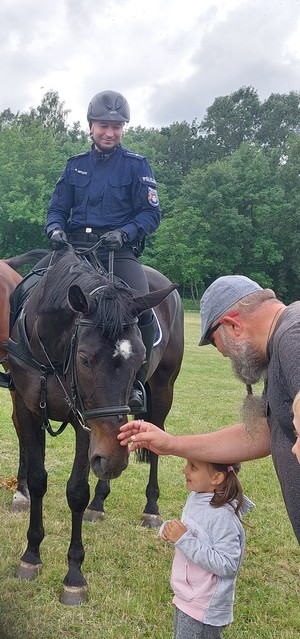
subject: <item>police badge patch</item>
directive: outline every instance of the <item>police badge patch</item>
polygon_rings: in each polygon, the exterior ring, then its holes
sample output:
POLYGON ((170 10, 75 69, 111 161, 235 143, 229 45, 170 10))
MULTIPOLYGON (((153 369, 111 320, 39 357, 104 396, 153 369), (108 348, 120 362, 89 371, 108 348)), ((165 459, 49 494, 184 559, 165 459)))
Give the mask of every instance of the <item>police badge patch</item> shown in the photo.
POLYGON ((159 202, 157 190, 150 187, 148 187, 148 201, 150 205, 155 206, 155 207, 159 205, 159 202))

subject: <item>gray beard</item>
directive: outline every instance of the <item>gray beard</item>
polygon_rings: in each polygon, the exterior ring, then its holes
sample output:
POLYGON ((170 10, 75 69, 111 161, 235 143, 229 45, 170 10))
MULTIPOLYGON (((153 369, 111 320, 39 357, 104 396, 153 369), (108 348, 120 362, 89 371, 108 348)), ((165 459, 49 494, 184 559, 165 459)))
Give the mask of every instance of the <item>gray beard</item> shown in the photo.
POLYGON ((245 340, 235 341, 227 336, 224 330, 222 332, 222 339, 223 343, 228 350, 228 355, 230 359, 235 376, 246 385, 250 385, 255 384, 266 377, 268 361, 265 355, 250 342, 245 340))
POLYGON ((251 344, 244 342, 241 349, 240 353, 237 353, 231 357, 232 368, 236 377, 241 381, 247 385, 255 384, 265 378, 267 370, 267 364, 264 358, 262 358, 261 353, 256 350, 251 344))
POLYGON ((265 426, 266 410, 266 398, 263 394, 262 396, 248 394, 245 398, 241 407, 241 418, 246 430, 250 435, 254 435, 259 431, 262 426, 265 426))
MULTIPOLYGON (((268 365, 267 357, 250 342, 245 340, 237 342, 229 338, 223 330, 222 335, 222 340, 228 351, 228 356, 230 357, 233 370, 236 377, 245 384, 250 386, 266 378, 268 365)), ((260 396, 249 394, 245 397, 241 410, 241 415, 246 431, 253 436, 260 428, 263 424, 265 427, 266 409, 266 399, 264 395, 260 396)))

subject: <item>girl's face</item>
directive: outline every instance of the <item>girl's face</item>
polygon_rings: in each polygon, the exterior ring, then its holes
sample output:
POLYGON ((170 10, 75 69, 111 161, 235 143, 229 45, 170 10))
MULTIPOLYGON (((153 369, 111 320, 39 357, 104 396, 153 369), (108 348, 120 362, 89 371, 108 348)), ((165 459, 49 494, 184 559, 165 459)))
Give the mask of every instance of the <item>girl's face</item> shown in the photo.
POLYGON ((300 463, 300 426, 299 419, 294 416, 294 420, 293 420, 295 428, 296 441, 292 449, 293 454, 295 455, 299 463, 300 463))
POLYGON ((217 471, 207 462, 199 461, 187 460, 185 467, 183 468, 183 472, 186 478, 186 486, 188 490, 203 493, 213 493, 216 487, 224 478, 224 474, 217 471))

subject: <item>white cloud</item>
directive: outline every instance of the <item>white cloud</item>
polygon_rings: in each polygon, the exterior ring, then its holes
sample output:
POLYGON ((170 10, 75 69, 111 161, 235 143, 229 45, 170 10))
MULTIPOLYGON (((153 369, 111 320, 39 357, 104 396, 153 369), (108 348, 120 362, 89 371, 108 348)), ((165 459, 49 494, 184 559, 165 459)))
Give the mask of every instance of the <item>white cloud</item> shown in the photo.
POLYGON ((46 92, 51 89, 57 91, 66 108, 71 110, 71 121, 79 119, 84 127, 87 104, 96 92, 110 88, 124 93, 131 107, 133 125, 160 126, 183 120, 190 122, 196 117, 200 120, 216 96, 228 94, 242 86, 253 85, 263 100, 272 92, 283 93, 299 89, 300 51, 300 0, 208 0, 196 3, 192 0, 172 0, 171 4, 162 0, 154 0, 150 3, 143 0, 94 0, 45 0, 41 3, 37 0, 2 0, 0 7, 0 76, 1 88, 0 111, 10 107, 14 112, 38 105, 46 92))

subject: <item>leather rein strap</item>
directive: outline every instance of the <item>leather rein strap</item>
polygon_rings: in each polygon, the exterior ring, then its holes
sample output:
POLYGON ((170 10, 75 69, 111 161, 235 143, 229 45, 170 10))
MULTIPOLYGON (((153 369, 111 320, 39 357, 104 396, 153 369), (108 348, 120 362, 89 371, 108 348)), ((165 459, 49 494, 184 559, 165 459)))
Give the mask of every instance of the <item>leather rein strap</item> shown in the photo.
MULTIPOLYGON (((76 365, 76 356, 78 340, 78 330, 80 326, 85 326, 93 324, 91 320, 83 319, 75 319, 75 328, 71 340, 71 349, 69 363, 71 366, 71 381, 72 399, 69 395, 54 365, 53 365, 41 339, 37 332, 37 338, 50 367, 50 371, 56 378, 65 394, 65 399, 70 409, 84 430, 92 431, 87 425, 86 420, 109 416, 117 416, 121 417, 130 413, 130 408, 128 405, 112 406, 107 406, 99 408, 85 410, 82 398, 78 388, 78 381, 76 365)), ((44 417, 42 428, 47 430, 51 436, 55 436, 62 433, 68 422, 64 422, 57 431, 53 431, 48 418, 47 411, 47 374, 49 371, 48 367, 40 364, 41 378, 41 395, 40 408, 42 409, 44 417)))

